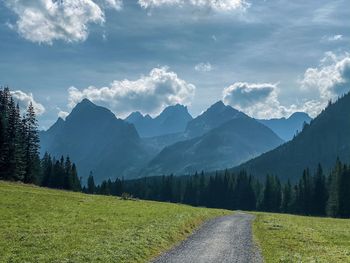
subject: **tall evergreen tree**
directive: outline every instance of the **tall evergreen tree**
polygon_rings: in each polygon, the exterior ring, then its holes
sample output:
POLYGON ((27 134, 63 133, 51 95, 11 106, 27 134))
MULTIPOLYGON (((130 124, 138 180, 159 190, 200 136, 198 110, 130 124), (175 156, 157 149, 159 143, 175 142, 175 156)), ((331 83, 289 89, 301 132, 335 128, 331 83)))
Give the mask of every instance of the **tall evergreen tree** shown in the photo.
POLYGON ((96 186, 94 180, 94 178, 92 172, 90 172, 87 182, 87 191, 90 195, 91 194, 95 193, 95 190, 96 186))
POLYGON ((317 170, 317 171, 314 177, 313 201, 312 204, 312 214, 320 216, 325 215, 326 211, 325 212, 328 196, 326 184, 326 179, 323 173, 323 170, 321 164, 319 164, 317 170))
POLYGON ((290 181, 288 179, 288 182, 284 185, 283 189, 282 198, 281 212, 288 213, 290 213, 292 210, 292 203, 293 199, 292 193, 293 195, 292 188, 290 181))
POLYGON ((339 199, 339 216, 344 218, 349 217, 350 217, 350 171, 348 166, 347 165, 343 165, 342 171, 339 175, 339 195, 338 193, 339 199))
POLYGON ((329 198, 328 198, 326 211, 328 216, 334 217, 338 217, 339 215, 339 187, 341 182, 340 177, 341 174, 343 170, 342 164, 339 159, 338 157, 337 159, 335 168, 331 173, 329 179, 329 198))
POLYGON ((27 111, 24 123, 25 127, 26 137, 26 170, 24 178, 24 182, 29 183, 35 183, 37 178, 36 177, 39 173, 40 169, 39 148, 38 124, 36 119, 35 112, 32 102, 30 102, 27 111))

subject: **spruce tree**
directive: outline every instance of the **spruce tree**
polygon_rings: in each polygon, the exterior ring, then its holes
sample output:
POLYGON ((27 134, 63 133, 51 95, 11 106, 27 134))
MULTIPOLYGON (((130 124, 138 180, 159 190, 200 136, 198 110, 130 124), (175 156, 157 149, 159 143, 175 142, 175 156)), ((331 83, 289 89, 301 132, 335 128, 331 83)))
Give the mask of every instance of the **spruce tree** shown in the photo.
POLYGON ((282 199, 281 212, 288 213, 292 212, 291 211, 292 199, 292 187, 290 181, 288 180, 286 184, 285 184, 283 188, 282 199))
POLYGON ((71 190, 76 191, 80 191, 82 190, 81 186, 81 182, 78 176, 78 174, 77 169, 75 164, 74 162, 72 166, 71 173, 72 186, 71 190))
POLYGON ((312 211, 314 215, 322 216, 325 215, 326 211, 326 205, 328 197, 328 194, 326 184, 326 179, 323 173, 323 170, 321 164, 319 164, 316 173, 314 177, 313 201, 312 204, 312 211))
POLYGON ((339 215, 339 192, 340 178, 343 169, 342 164, 339 159, 338 157, 337 159, 335 167, 335 168, 331 173, 329 179, 329 197, 327 203, 326 212, 328 216, 333 217, 338 217, 339 215))
POLYGON ((90 172, 87 182, 87 192, 90 194, 94 194, 95 192, 96 184, 95 186, 94 178, 92 172, 90 172))
POLYGON ((40 170, 39 147, 38 124, 36 119, 35 112, 32 102, 30 102, 27 111, 24 124, 25 125, 26 139, 26 170, 24 178, 24 183, 35 183, 40 170))
POLYGON ((41 186, 48 187, 51 185, 53 169, 53 165, 51 157, 46 151, 41 161, 41 168, 42 176, 41 186))
POLYGON ((350 177, 349 168, 347 165, 343 165, 342 171, 339 175, 339 179, 340 183, 339 184, 339 216, 345 218, 350 217, 350 177))

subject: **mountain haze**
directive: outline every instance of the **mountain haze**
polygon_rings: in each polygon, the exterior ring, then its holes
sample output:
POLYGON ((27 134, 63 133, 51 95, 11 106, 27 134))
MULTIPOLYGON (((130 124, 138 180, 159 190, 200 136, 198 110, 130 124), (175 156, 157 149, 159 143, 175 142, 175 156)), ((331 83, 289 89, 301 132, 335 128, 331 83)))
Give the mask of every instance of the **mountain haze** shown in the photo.
POLYGON ((207 111, 190 122, 186 131, 189 135, 202 134, 202 129, 209 131, 194 138, 178 142, 163 149, 149 164, 142 172, 142 175, 157 175, 174 173, 175 174, 184 174, 202 170, 211 171, 226 168, 241 163, 262 153, 272 149, 284 142, 267 127, 244 114, 220 102, 210 107, 207 111))
POLYGON ((157 117, 153 118, 148 115, 143 116, 140 112, 133 112, 124 120, 133 124, 137 130, 141 137, 153 137, 182 132, 184 132, 187 124, 191 119, 192 121, 192 116, 188 112, 187 107, 177 104, 178 105, 170 106, 166 107, 157 117))
POLYGON ((82 102, 78 103, 65 120, 59 119, 49 130, 40 133, 41 145, 41 149, 42 153, 46 151, 57 158, 63 155, 69 155, 73 161, 77 164, 79 175, 86 178, 91 170, 93 172, 97 182, 110 177, 132 176, 139 167, 145 163, 148 157, 148 153, 141 140, 134 126, 118 118, 109 110, 103 107, 97 106, 85 98, 82 102))
POLYGON ((188 138, 193 138, 204 134, 212 129, 217 127, 226 122, 232 119, 238 118, 247 116, 245 114, 235 109, 230 106, 225 105, 222 101, 218 101, 207 109, 207 110, 197 117, 189 122, 187 125, 185 133, 188 138))
POLYGON ((271 119, 265 120, 264 119, 260 120, 259 121, 263 124, 268 127, 272 130, 281 138, 286 141, 288 141, 292 139, 294 135, 296 135, 297 131, 301 131, 303 127, 304 123, 308 123, 312 120, 310 116, 308 114, 301 112, 295 112, 288 118, 271 119))

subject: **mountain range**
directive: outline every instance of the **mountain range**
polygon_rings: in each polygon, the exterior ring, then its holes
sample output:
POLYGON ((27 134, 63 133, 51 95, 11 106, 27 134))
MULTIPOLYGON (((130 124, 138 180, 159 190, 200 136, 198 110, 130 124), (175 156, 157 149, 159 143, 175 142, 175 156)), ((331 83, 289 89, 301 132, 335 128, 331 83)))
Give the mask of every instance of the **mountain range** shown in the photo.
POLYGON ((275 133, 254 119, 249 117, 243 113, 225 105, 220 101, 211 106, 208 110, 189 122, 184 133, 184 138, 188 138, 164 148, 161 152, 152 159, 148 165, 142 172, 142 176, 168 174, 172 173, 179 174, 191 173, 202 170, 209 171, 231 167, 276 147, 284 142, 275 133))
MULTIPOLYGON (((270 128, 260 120, 256 120, 220 101, 214 104, 196 118, 192 118, 185 106, 179 105, 169 106, 155 118, 136 112, 132 113, 124 120, 118 118, 109 110, 86 99, 77 104, 65 120, 60 118, 49 130, 40 132, 41 146, 41 153, 48 152, 57 159, 62 155, 69 155, 77 165, 80 177, 86 178, 92 170, 97 183, 107 178, 123 177, 127 179, 132 178, 173 173, 177 175, 201 170, 210 171, 235 166, 281 145, 283 141, 274 129, 278 130, 276 125, 270 128)), ((286 122, 285 118, 274 122, 286 122)), ((305 118, 300 118, 299 127, 305 118)))
POLYGON ((185 130, 187 124, 192 118, 185 106, 179 104, 175 104, 177 105, 166 107, 157 117, 153 118, 149 115, 143 115, 139 112, 133 112, 124 120, 133 124, 141 137, 153 137, 182 132, 185 130))
POLYGON ((320 162, 327 173, 334 165, 338 156, 342 162, 350 163, 350 92, 337 100, 337 102, 332 103, 307 125, 290 141, 280 146, 275 149, 236 167, 232 170, 238 171, 244 169, 255 176, 260 177, 264 177, 268 174, 276 175, 285 180, 289 179, 295 181, 302 173, 304 168, 308 168, 314 171, 320 162))
POLYGON ((259 120, 260 122, 271 129, 277 134, 285 141, 289 141, 290 140, 295 136, 297 132, 302 130, 303 128, 304 123, 309 124, 312 119, 309 115, 303 112, 295 112, 288 118, 282 117, 284 118, 264 120, 264 119, 259 120))

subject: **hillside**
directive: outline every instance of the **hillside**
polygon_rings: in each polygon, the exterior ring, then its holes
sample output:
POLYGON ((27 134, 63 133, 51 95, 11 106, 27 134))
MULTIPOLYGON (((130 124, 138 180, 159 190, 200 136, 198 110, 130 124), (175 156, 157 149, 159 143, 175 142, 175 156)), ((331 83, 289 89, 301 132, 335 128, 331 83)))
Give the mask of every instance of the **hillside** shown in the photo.
POLYGON ((334 164, 337 156, 344 162, 350 162, 350 93, 347 94, 336 102, 330 105, 317 117, 298 134, 292 141, 288 142, 273 150, 243 164, 233 169, 235 171, 244 169, 256 176, 263 177, 267 174, 272 174, 277 175, 283 180, 290 179, 293 181, 297 180, 299 176, 306 167, 309 167, 312 171, 316 169, 318 163, 321 163, 324 169, 328 172, 334 164))
POLYGON ((67 117, 65 121, 59 119, 49 130, 40 133, 41 147, 41 153, 48 151, 53 157, 59 157, 62 155, 69 155, 73 161, 77 164, 79 176, 86 178, 92 170, 97 183, 109 177, 114 178, 118 176, 132 175, 141 166, 148 160, 148 152, 145 148, 138 134, 133 125, 115 117, 113 113, 107 109, 96 105, 85 99, 78 104, 67 117))
POLYGON ((194 173, 196 171, 211 171, 228 167, 241 163, 260 154, 276 147, 282 143, 282 140, 275 134, 270 129, 245 115, 239 114, 243 117, 234 118, 218 127, 213 129, 201 136, 191 139, 179 142, 165 148, 153 159, 142 173, 144 175, 180 174, 194 173))
POLYGON ((143 201, 121 200, 115 197, 88 195, 77 193, 41 188, 33 186, 10 183, 0 181, 0 262, 147 262, 152 258, 186 237, 205 220, 211 218, 230 213, 226 211, 200 208, 181 205, 143 201))
POLYGON ((281 138, 285 141, 288 141, 292 139, 296 133, 301 131, 303 128, 304 123, 308 123, 312 120, 310 116, 308 114, 301 112, 296 112, 291 115, 291 116, 287 118, 271 119, 265 120, 267 119, 257 120, 260 122, 271 129, 272 130, 281 138))
POLYGON ((264 213, 253 213, 256 217, 253 226, 253 233, 262 251, 265 262, 318 262, 322 263, 337 262, 350 262, 350 219, 342 219, 311 217, 284 214, 264 213))

